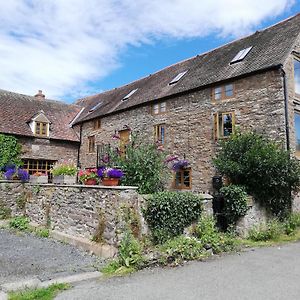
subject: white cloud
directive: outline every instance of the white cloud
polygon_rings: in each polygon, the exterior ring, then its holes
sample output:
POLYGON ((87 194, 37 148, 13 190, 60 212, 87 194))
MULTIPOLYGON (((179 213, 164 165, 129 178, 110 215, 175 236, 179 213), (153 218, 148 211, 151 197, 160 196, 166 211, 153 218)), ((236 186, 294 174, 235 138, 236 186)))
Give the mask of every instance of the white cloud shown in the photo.
POLYGON ((111 71, 119 66, 118 56, 129 45, 139 46, 144 43, 151 43, 166 37, 176 38, 199 37, 215 33, 225 36, 231 35, 238 36, 247 32, 264 20, 278 15, 293 5, 294 0, 221 0, 217 1, 181 0, 47 0, 11 0, 1 3, 0 28, 0 88, 33 95, 39 89, 43 89, 49 98, 61 98, 65 95, 79 96, 86 91, 93 92, 87 83, 108 76, 111 71))

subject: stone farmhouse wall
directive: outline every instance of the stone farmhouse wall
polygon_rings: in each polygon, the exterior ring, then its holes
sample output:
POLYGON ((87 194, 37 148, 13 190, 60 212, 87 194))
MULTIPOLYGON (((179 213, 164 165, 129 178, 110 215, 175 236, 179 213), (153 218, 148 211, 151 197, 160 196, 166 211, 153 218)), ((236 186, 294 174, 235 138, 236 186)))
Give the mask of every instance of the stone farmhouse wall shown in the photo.
POLYGON ((80 162, 82 167, 90 167, 96 165, 96 153, 88 153, 88 137, 94 135, 96 144, 102 144, 109 143, 118 147, 118 141, 113 141, 111 136, 128 125, 134 132, 138 132, 151 142, 153 142, 153 126, 159 124, 165 124, 166 128, 165 139, 165 149, 168 153, 177 155, 181 158, 185 157, 191 163, 192 173, 192 190, 202 192, 212 192, 212 178, 216 173, 212 161, 218 148, 218 142, 213 139, 213 114, 219 112, 235 112, 236 125, 241 131, 252 130, 266 134, 275 140, 285 143, 284 93, 282 76, 280 71, 269 71, 234 81, 235 97, 215 104, 211 101, 211 87, 172 98, 167 100, 167 113, 160 115, 151 115, 151 104, 101 118, 101 129, 93 130, 93 121, 85 122, 82 129, 82 142, 80 150, 80 162))
POLYGON ((22 146, 22 158, 26 159, 49 160, 72 160, 75 164, 77 161, 78 151, 79 147, 79 143, 67 141, 52 140, 45 138, 35 138, 17 137, 22 146))

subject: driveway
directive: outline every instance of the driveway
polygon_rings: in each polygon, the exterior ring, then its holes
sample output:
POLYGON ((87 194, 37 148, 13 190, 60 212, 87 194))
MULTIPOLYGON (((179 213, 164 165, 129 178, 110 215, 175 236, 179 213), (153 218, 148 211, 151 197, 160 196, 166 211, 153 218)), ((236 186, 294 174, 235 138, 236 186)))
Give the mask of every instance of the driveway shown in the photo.
POLYGON ((43 281, 59 277, 90 271, 94 271, 102 263, 98 258, 81 251, 74 247, 51 239, 39 238, 32 235, 21 233, 16 234, 4 229, 0 229, 0 284, 28 279, 37 278, 43 281))
POLYGON ((57 296, 56 300, 97 299, 119 300, 123 299, 134 300, 153 299, 167 300, 186 299, 217 300, 255 300, 300 299, 300 242, 283 246, 257 249, 237 254, 223 256, 203 262, 193 262, 179 268, 159 268, 142 271, 127 277, 106 279, 78 284, 72 289, 64 292, 57 296))

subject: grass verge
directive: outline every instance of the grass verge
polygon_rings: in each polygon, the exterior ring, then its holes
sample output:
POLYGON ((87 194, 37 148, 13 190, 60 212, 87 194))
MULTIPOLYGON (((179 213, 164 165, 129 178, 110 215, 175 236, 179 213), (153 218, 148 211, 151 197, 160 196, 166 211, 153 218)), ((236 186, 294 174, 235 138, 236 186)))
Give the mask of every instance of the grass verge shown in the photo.
POLYGON ((69 289, 71 286, 68 284, 60 283, 62 284, 54 284, 46 288, 30 289, 29 289, 22 291, 14 292, 10 292, 8 295, 8 300, 51 300, 60 292, 69 289))

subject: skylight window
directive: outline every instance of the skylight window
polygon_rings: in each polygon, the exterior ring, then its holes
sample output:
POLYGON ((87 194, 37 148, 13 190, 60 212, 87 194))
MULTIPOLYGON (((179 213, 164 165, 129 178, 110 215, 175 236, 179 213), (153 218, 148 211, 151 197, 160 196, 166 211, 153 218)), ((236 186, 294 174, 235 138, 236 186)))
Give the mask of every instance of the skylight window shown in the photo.
POLYGON ((133 90, 124 97, 123 97, 122 101, 125 101, 135 93, 138 89, 135 89, 133 90))
POLYGON ((92 112, 96 110, 102 103, 103 102, 99 102, 99 103, 92 107, 89 111, 90 112, 92 112))
POLYGON ((243 60, 250 51, 252 48, 252 46, 249 47, 244 49, 238 52, 236 56, 232 59, 230 63, 232 64, 243 60))
POLYGON ((184 72, 179 73, 176 77, 172 79, 172 81, 168 84, 171 85, 177 83, 187 72, 188 71, 184 71, 184 72))

